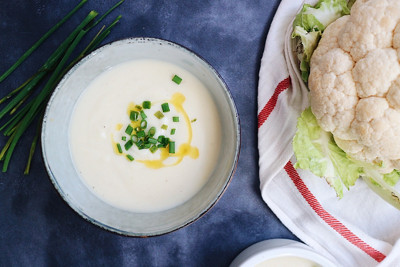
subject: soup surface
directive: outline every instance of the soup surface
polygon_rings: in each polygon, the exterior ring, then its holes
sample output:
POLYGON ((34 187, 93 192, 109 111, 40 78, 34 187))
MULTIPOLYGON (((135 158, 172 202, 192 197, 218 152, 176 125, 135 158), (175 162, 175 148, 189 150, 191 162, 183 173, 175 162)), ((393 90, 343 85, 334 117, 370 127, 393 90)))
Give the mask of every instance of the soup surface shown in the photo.
POLYGON ((155 212, 172 208, 183 203, 195 195, 206 183, 213 171, 220 153, 221 133, 220 119, 215 105, 207 89, 194 75, 178 66, 161 61, 145 59, 127 62, 113 67, 98 76, 85 90, 77 102, 71 119, 69 137, 72 158, 81 178, 96 195, 113 206, 137 212, 155 212), (137 143, 140 130, 146 134, 146 142, 157 140, 161 136, 173 141, 175 149, 171 151, 171 143, 151 143, 145 148, 137 143), (172 80, 176 74, 183 80, 178 84, 172 80), (131 147, 126 143, 130 140, 136 141, 131 147), (167 102, 169 110, 165 111, 163 107, 167 102), (132 120, 132 112, 139 116, 132 120), (150 127, 155 130, 154 134, 150 135, 150 127), (150 107, 143 102, 151 103, 150 107), (129 127, 134 129, 132 134, 129 127), (141 126, 145 129, 136 129, 141 126))
POLYGON ((320 267, 320 265, 314 262, 307 259, 302 258, 294 256, 283 256, 267 260, 256 265, 255 267, 320 267))

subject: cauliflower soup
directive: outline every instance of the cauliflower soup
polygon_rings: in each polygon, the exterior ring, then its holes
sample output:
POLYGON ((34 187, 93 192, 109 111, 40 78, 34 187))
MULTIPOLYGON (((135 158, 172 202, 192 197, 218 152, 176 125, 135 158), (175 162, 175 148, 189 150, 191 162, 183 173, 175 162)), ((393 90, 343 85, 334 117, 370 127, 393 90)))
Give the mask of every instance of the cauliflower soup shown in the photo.
POLYGON ((175 65, 157 60, 144 59, 131 61, 112 67, 94 79, 78 99, 71 119, 69 137, 71 153, 75 166, 82 180, 99 198, 116 207, 136 212, 154 212, 166 210, 184 203, 196 194, 204 186, 214 169, 220 153, 221 133, 220 119, 214 102, 204 85, 191 73, 175 65))

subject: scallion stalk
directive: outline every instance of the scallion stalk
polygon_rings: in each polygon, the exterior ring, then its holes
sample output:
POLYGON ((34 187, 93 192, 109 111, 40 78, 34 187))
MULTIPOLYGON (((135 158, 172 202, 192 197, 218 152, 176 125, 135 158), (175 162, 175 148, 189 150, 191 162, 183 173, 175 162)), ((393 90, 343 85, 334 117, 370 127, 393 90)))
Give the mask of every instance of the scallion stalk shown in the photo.
MULTIPOLYGON (((16 146, 23 134, 38 115, 39 113, 43 114, 48 101, 53 90, 66 72, 79 60, 84 56, 93 51, 108 35, 111 29, 120 20, 121 16, 117 17, 110 26, 105 29, 103 27, 81 53, 66 68, 64 67, 68 60, 72 52, 86 33, 100 22, 106 16, 123 2, 123 0, 115 5, 94 23, 90 24, 97 15, 97 11, 91 11, 87 16, 71 33, 51 55, 38 72, 16 89, 11 92, 0 100, 0 104, 7 100, 11 100, 4 108, 0 110, 0 118, 10 111, 13 113, 11 118, 7 122, 1 126, 0 130, 9 137, 6 143, 3 147, 0 153, 0 160, 4 160, 3 167, 3 172, 7 171, 8 166, 14 150, 16 146), (50 77, 38 94, 30 100, 29 97, 33 91, 48 75, 50 77), (24 103, 29 99, 30 102, 24 103), (18 108, 23 105, 21 109, 18 108)), ((36 49, 28 50, 6 73, 0 76, 3 80, 36 49)), ((37 143, 38 134, 36 134, 31 146, 27 164, 25 170, 25 174, 29 173, 31 162, 37 143)), ((38 126, 40 129, 41 120, 38 120, 38 126)), ((88 0, 83 0, 80 5, 86 2, 88 0)), ((35 45, 40 46, 40 43, 35 45)))
POLYGON ((78 35, 74 40, 68 49, 60 62, 50 77, 47 83, 34 100, 34 101, 27 114, 21 121, 19 126, 11 137, 12 139, 10 146, 7 150, 4 160, 2 171, 6 172, 15 147, 19 141, 22 135, 31 123, 34 117, 38 112, 39 107, 43 100, 50 94, 52 89, 60 78, 59 75, 61 71, 71 54, 86 32, 81 31, 78 35))
POLYGON ((7 71, 0 76, 0 82, 1 82, 7 78, 20 64, 24 62, 24 60, 32 54, 47 38, 63 24, 82 7, 88 0, 83 0, 71 11, 60 21, 55 25, 47 32, 30 48, 10 67, 7 71))

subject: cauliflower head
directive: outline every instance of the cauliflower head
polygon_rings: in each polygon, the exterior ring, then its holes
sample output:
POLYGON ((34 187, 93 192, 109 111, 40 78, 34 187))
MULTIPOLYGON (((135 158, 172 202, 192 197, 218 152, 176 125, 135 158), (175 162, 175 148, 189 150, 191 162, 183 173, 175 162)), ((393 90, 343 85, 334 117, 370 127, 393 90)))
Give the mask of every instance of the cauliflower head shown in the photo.
POLYGON ((322 129, 331 132, 337 145, 353 159, 382 166, 381 173, 388 173, 395 169, 400 169, 400 4, 400 0, 357 0, 351 10, 351 14, 341 17, 327 27, 324 32, 317 48, 311 57, 309 83, 311 103, 311 109, 322 129))

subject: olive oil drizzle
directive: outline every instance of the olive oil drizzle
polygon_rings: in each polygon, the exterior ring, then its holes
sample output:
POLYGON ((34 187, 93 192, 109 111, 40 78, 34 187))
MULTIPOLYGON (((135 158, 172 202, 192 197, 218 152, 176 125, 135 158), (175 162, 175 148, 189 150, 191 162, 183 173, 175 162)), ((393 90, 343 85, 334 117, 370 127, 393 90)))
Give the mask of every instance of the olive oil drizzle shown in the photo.
POLYGON ((160 148, 160 158, 156 160, 137 160, 137 161, 146 165, 146 167, 154 169, 178 165, 182 161, 185 156, 188 156, 193 159, 197 159, 199 156, 199 149, 191 145, 193 134, 192 126, 188 115, 183 106, 183 104, 186 99, 184 95, 180 93, 175 93, 172 97, 168 102, 172 104, 178 113, 182 115, 185 121, 187 127, 188 133, 188 138, 187 142, 180 145, 178 151, 174 154, 170 154, 167 148, 160 148), (169 164, 165 164, 164 161, 170 157, 175 157, 178 159, 173 163, 169 164))

